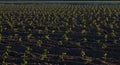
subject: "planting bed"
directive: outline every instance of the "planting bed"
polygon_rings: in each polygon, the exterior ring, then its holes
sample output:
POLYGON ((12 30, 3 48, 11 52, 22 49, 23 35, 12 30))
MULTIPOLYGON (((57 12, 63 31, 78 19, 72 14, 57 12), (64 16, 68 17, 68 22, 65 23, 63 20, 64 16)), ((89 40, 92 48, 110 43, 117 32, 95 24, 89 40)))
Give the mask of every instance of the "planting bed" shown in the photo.
POLYGON ((51 65, 49 64, 56 65, 119 65, 120 63, 120 6, 118 5, 64 5, 52 5, 48 4, 42 5, 13 5, 8 4, 4 5, 0 5, 0 65, 7 65, 5 64, 12 65, 51 65))

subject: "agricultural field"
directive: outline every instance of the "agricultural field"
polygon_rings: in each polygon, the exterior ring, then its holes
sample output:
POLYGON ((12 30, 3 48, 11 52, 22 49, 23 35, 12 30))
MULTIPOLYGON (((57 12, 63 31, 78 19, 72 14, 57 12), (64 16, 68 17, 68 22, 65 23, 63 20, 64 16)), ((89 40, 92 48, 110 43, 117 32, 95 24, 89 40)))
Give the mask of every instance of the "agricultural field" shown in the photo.
POLYGON ((120 6, 118 5, 75 5, 65 4, 59 5, 61 4, 40 4, 42 5, 36 4, 16 5, 10 4, 2 5, 1 3, 0 8, 0 65, 120 65, 120 6))

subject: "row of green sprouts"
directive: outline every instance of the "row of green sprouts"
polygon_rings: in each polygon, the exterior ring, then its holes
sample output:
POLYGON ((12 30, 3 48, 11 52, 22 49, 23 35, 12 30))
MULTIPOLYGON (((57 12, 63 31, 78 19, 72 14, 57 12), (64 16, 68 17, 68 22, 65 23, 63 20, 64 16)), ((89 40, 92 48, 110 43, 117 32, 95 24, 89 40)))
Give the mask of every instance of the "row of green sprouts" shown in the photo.
MULTIPOLYGON (((33 49, 29 46, 26 46, 26 50, 25 51, 22 55, 21 58, 22 60, 21 65, 28 65, 29 61, 28 62, 29 56, 29 55, 33 49)), ((12 47, 13 46, 7 45, 9 46, 5 46, 5 49, 3 54, 2 55, 2 65, 9 65, 7 62, 7 60, 9 57, 10 56, 9 53, 12 47)), ((83 48, 81 51, 81 55, 79 56, 83 57, 86 64, 91 62, 94 60, 88 57, 86 57, 87 55, 86 56, 86 52, 83 48)), ((42 53, 39 55, 42 56, 38 59, 41 61, 42 61, 46 60, 49 53, 48 49, 44 49, 42 53)), ((63 61, 65 61, 65 59, 67 55, 67 53, 66 52, 62 52, 61 55, 58 56, 58 60, 63 61)), ((106 59, 108 54, 107 53, 106 51, 104 54, 103 52, 102 58, 105 59, 106 59)))

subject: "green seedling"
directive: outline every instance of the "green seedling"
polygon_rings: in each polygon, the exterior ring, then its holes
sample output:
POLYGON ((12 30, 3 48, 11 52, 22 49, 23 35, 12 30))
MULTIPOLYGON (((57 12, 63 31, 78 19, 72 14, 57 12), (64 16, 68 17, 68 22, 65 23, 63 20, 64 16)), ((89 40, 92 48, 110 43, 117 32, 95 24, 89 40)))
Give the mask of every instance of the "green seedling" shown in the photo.
POLYGON ((47 57, 48 50, 46 49, 44 49, 43 54, 42 52, 40 60, 45 60, 47 57))
POLYGON ((107 47, 107 45, 106 44, 102 44, 102 49, 108 48, 107 47))
POLYGON ((86 54, 84 50, 81 51, 81 55, 83 58, 86 54))
POLYGON ((84 61, 85 59, 85 64, 91 63, 92 61, 92 59, 90 58, 85 58, 84 61))
POLYGON ((63 43, 64 42, 60 41, 59 40, 58 45, 63 45, 63 43))
POLYGON ((29 54, 32 50, 32 48, 28 46, 28 48, 27 46, 23 56, 21 56, 23 61, 22 65, 28 65, 28 60, 27 62, 28 55, 26 54, 29 54))
POLYGON ((65 33, 63 36, 64 40, 68 41, 69 39, 67 35, 65 33))
POLYGON ((43 40, 38 40, 37 43, 40 47, 41 46, 43 42, 41 41, 43 40))
POLYGON ((51 40, 50 39, 49 35, 45 35, 45 37, 47 40, 51 40))
POLYGON ((63 52, 62 55, 59 56, 60 60, 64 61, 64 59, 67 53, 63 52))
POLYGON ((77 42, 76 44, 79 48, 81 46, 80 43, 81 42, 77 42))
POLYGON ((2 34, 0 34, 0 43, 2 40, 2 34))
POLYGON ((55 33, 55 30, 52 30, 52 33, 55 33))
POLYGON ((27 39, 30 39, 32 36, 32 34, 28 34, 30 35, 27 35, 27 39))
POLYGON ((2 56, 3 58, 2 65, 8 65, 6 62, 6 61, 9 56, 9 49, 13 47, 9 46, 5 46, 6 49, 2 56))
POLYGON ((105 53, 104 53, 102 58, 105 59, 106 59, 108 54, 107 53, 106 51, 105 53))
POLYGON ((86 32, 85 28, 84 30, 81 31, 81 34, 85 34, 86 32))

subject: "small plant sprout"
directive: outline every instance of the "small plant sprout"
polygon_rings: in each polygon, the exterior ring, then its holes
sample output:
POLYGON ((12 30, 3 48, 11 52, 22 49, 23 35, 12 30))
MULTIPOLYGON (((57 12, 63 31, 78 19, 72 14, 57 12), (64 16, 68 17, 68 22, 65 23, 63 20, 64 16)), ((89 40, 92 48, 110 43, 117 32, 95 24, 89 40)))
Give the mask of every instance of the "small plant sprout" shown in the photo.
POLYGON ((24 58, 22 59, 23 61, 22 65, 27 65, 28 63, 27 59, 28 57, 24 52, 24 55, 20 57, 24 58))
POLYGON ((45 27, 45 30, 48 31, 48 27, 45 27))
POLYGON ((60 31, 60 27, 57 27, 57 30, 60 31))
POLYGON ((113 24, 109 24, 109 26, 112 30, 114 28, 113 24))
POLYGON ((24 51, 28 53, 33 50, 32 49, 32 48, 28 46, 27 48, 26 46, 26 51, 24 51))
POLYGON ((0 43, 2 40, 2 34, 0 34, 0 43))
POLYGON ((102 44, 102 49, 108 48, 107 47, 107 45, 106 44, 102 44))
POLYGON ((84 28, 81 32, 81 34, 85 34, 86 32, 86 30, 84 28))
POLYGON ((70 33, 72 31, 70 27, 67 31, 65 31, 66 34, 70 33))
POLYGON ((87 42, 87 38, 85 36, 83 39, 83 42, 87 42))
POLYGON ((80 42, 77 42, 76 44, 79 48, 80 46, 80 42))
POLYGON ((63 45, 63 43, 64 42, 60 41, 59 40, 58 45, 63 45))
POLYGON ((113 30, 112 29, 111 35, 114 37, 116 37, 115 31, 113 30))
POLYGON ((84 23, 83 27, 86 28, 86 25, 84 23))
POLYGON ((50 40, 50 38, 48 34, 46 36, 45 34, 45 39, 50 40))
POLYGON ((14 31, 17 32, 18 32, 18 28, 14 28, 14 31))
POLYGON ((106 17, 106 21, 109 21, 108 17, 106 17))
POLYGON ((18 37, 18 34, 14 34, 15 37, 18 37))
POLYGON ((29 28, 28 31, 31 31, 31 28, 29 28))
POLYGON ((86 54, 84 50, 81 51, 81 55, 83 58, 86 54))
POLYGON ((101 32, 97 32, 98 36, 102 35, 101 34, 101 32))
MULTIPOLYGON (((2 27, 2 23, 0 22, 0 32, 2 32, 3 27, 2 27)), ((0 16, 1 17, 1 16, 0 16)), ((1 19, 1 18, 0 18, 1 19)))
POLYGON ((52 33, 55 33, 55 30, 52 30, 52 33))
POLYGON ((96 25, 97 31, 100 32, 101 30, 100 26, 98 25, 96 25))
POLYGON ((13 48, 10 46, 5 46, 6 49, 2 56, 3 58, 2 65, 8 65, 6 62, 7 57, 8 59, 9 54, 8 53, 10 48, 13 48))
POLYGON ((22 40, 21 36, 19 39, 19 42, 23 41, 22 40))
POLYGON ((28 34, 30 35, 27 35, 27 39, 30 39, 32 36, 32 34, 28 34))
POLYGON ((42 41, 42 40, 38 40, 37 43, 40 47, 43 42, 42 41))
POLYGON ((112 42, 115 44, 119 43, 118 42, 116 39, 112 42))
POLYGON ((91 63, 92 62, 92 58, 86 57, 88 58, 83 59, 85 60, 85 64, 91 63))
POLYGON ((68 41, 69 39, 67 35, 65 33, 63 36, 64 40, 68 41))
POLYGON ((99 44, 101 41, 100 40, 96 40, 97 43, 99 44))
POLYGON ((67 53, 63 52, 62 55, 59 56, 60 60, 64 61, 64 59, 67 53))
POLYGON ((42 31, 43 30, 38 30, 39 35, 42 31))
POLYGON ((12 23, 7 21, 7 22, 11 29, 12 28, 13 30, 13 24, 12 23))
POLYGON ((47 53, 49 53, 47 49, 44 49, 43 54, 42 52, 40 60, 45 60, 47 57, 47 53))
POLYGON ((106 59, 108 54, 106 53, 108 52, 105 52, 102 57, 104 59, 106 59))
POLYGON ((31 50, 32 52, 32 48, 28 46, 28 48, 27 46, 25 52, 23 56, 20 56, 24 59, 22 59, 23 61, 22 65, 28 65, 28 60, 27 62, 28 55, 26 55, 30 53, 31 50))
POLYGON ((107 41, 108 35, 106 33, 104 37, 105 39, 105 41, 107 41))

